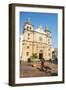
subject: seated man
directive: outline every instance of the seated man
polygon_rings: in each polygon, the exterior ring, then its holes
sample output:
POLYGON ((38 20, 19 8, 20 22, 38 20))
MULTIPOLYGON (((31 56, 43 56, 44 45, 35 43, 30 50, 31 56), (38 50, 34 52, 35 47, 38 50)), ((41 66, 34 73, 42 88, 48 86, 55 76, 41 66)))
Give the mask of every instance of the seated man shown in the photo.
POLYGON ((52 69, 48 66, 44 66, 44 67, 46 70, 47 71, 52 69))
POLYGON ((45 59, 42 57, 40 58, 41 66, 41 71, 44 71, 45 68, 46 70, 47 71, 52 69, 48 66, 45 66, 44 63, 45 63, 45 59))

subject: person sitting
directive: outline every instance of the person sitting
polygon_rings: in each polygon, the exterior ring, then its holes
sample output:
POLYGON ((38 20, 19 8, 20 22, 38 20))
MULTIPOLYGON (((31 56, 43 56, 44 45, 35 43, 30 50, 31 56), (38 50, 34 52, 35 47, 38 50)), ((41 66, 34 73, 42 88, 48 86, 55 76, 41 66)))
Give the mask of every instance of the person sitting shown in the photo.
POLYGON ((47 71, 52 69, 48 66, 44 66, 44 67, 46 70, 47 71))

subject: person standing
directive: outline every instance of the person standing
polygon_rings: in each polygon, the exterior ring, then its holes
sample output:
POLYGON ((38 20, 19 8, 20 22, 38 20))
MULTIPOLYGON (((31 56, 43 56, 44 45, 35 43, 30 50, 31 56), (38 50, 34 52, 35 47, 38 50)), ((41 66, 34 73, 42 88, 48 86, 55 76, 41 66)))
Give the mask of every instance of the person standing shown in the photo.
POLYGON ((44 61, 45 61, 43 57, 40 59, 41 63, 41 71, 43 71, 44 65, 44 61))

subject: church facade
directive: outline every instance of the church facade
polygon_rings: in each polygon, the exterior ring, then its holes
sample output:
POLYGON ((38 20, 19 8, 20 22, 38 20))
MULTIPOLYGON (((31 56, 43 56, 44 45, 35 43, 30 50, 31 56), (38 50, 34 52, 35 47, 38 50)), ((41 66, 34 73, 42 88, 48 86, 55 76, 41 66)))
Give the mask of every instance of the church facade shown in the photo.
POLYGON ((29 19, 28 21, 24 23, 23 32, 20 36, 20 60, 27 61, 28 59, 29 58, 33 55, 35 54, 38 58, 38 59, 42 56, 45 60, 49 60, 52 59, 52 35, 48 28, 49 27, 45 27, 44 31, 42 27, 43 26, 40 26, 36 29, 34 29, 34 27, 29 19))

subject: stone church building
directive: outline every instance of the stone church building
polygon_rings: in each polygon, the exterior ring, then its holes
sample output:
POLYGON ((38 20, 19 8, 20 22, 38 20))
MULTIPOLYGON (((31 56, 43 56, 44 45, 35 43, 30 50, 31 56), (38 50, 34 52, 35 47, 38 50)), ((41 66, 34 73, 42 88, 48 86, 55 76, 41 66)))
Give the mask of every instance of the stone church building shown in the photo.
POLYGON ((36 54, 38 56, 38 60, 41 56, 43 56, 45 60, 49 60, 52 59, 52 35, 50 34, 53 34, 49 31, 48 26, 47 28, 46 26, 44 30, 41 25, 36 29, 34 28, 34 24, 33 26, 30 20, 28 20, 28 21, 24 23, 23 29, 23 33, 20 35, 20 60, 27 61, 29 57, 30 58, 33 54, 36 54))

